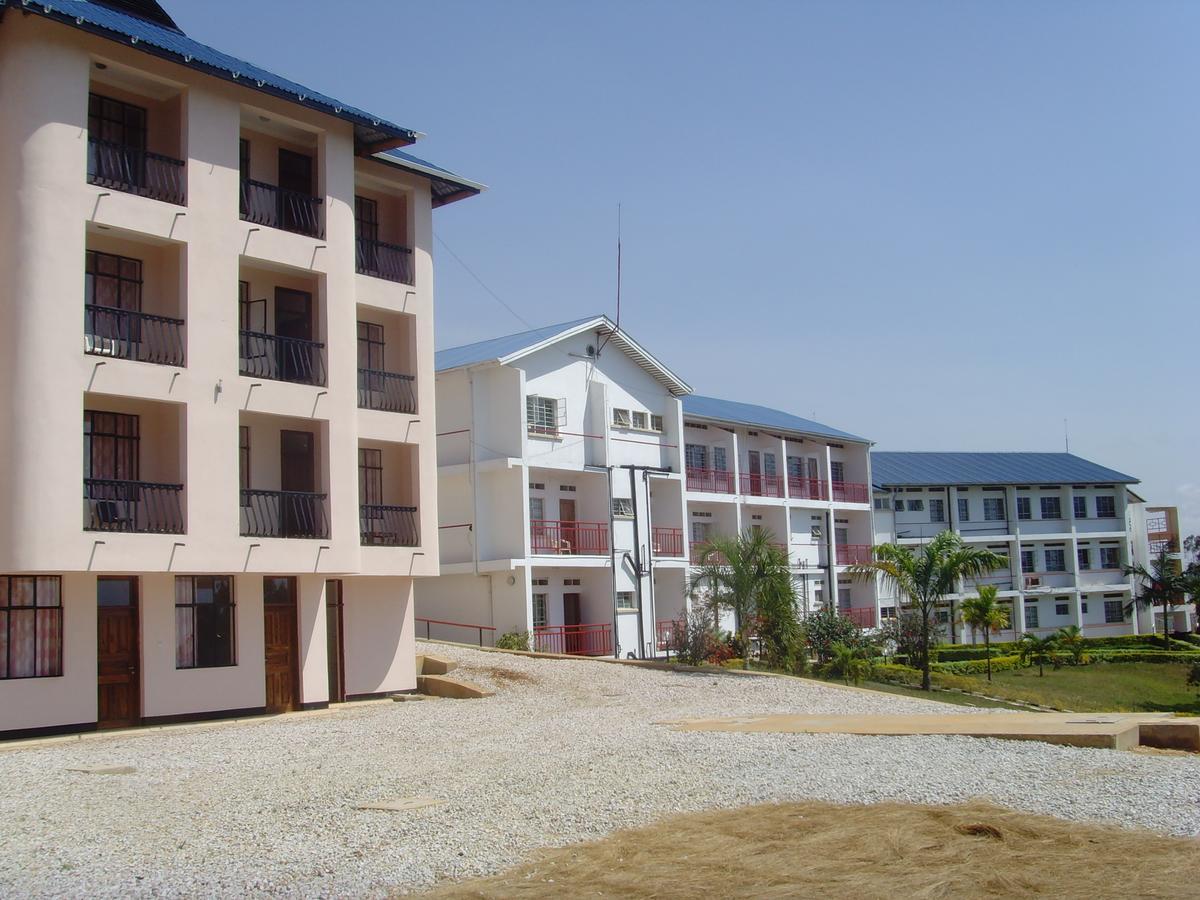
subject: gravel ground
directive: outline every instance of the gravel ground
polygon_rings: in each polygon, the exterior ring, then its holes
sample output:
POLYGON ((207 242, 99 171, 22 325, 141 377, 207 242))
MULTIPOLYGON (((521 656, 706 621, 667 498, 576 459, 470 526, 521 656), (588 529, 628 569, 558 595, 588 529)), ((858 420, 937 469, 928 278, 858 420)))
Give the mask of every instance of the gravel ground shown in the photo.
POLYGON ((1200 759, 952 737, 877 737, 676 732, 655 723, 679 717, 786 712, 963 712, 965 708, 888 695, 844 690, 799 680, 663 672, 585 661, 539 660, 438 645, 424 649, 460 660, 462 676, 498 690, 489 700, 350 704, 328 714, 309 714, 220 727, 189 728, 0 751, 0 822, 0 896, 298 895, 317 896, 372 895, 417 890, 443 878, 485 874, 511 865, 535 848, 592 838, 676 811, 805 798, 850 802, 889 800, 934 803, 982 797, 1011 807, 1076 819, 1096 819, 1187 835, 1200 834, 1200 759), (360 803, 406 797, 437 797, 443 805, 406 812, 354 809, 360 803), (66 771, 95 766, 133 766, 133 774, 105 775, 66 771))

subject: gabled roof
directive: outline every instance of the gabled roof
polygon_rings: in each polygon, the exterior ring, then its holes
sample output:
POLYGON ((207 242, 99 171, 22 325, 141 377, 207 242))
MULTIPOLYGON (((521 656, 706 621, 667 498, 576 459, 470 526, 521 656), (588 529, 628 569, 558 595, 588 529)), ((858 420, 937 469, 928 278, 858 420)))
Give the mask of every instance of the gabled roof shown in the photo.
POLYGON ((868 439, 851 434, 832 427, 779 410, 757 405, 724 400, 705 396, 691 395, 683 399, 683 410, 685 417, 701 418, 737 424, 767 428, 775 430, 863 443, 871 443, 868 439))
POLYGON ((604 336, 604 346, 615 345, 677 397, 691 391, 690 386, 657 360, 605 315, 595 315, 584 318, 439 351, 435 355, 435 369, 439 372, 488 363, 497 364, 510 364, 549 345, 581 333, 595 331, 604 336))
MULTIPOLYGON (((356 151, 364 155, 414 143, 422 134, 340 101, 201 43, 185 35, 158 3, 150 0, 45 0, 0 0, 0 21, 6 7, 40 15, 208 74, 351 122, 354 127, 356 151)), ((409 161, 411 170, 430 177, 434 185, 435 206, 478 193, 481 187, 443 170, 438 174, 428 171, 437 167, 413 157, 409 161)))
POLYGON ((486 189, 485 185, 467 179, 439 166, 397 149, 374 154, 373 158, 389 165, 427 177, 431 181, 432 197, 432 204, 435 208, 457 200, 476 195, 486 189))
POLYGON ((1138 483, 1138 479, 1068 453, 1014 452, 897 452, 874 451, 871 456, 873 482, 880 486, 982 485, 1098 483, 1129 484, 1138 483))

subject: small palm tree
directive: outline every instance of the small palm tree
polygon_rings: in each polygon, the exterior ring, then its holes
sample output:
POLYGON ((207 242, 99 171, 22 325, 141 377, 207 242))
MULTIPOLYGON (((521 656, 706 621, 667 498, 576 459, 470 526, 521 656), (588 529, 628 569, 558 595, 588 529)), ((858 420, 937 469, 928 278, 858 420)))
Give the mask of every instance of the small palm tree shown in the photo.
POLYGON ((1083 634, 1079 626, 1075 625, 1061 627, 1056 636, 1058 645, 1062 647, 1070 654, 1073 665, 1080 665, 1084 662, 1086 647, 1083 634))
POLYGON ((985 655, 987 662, 987 681, 992 681, 990 641, 991 634, 1008 626, 1009 620, 1008 610, 996 600, 998 589, 996 585, 980 585, 978 589, 978 596, 964 599, 961 608, 962 621, 971 628, 983 630, 985 642, 985 655))
POLYGON ((841 676, 844 682, 857 684, 870 675, 872 666, 864 647, 854 647, 838 642, 831 646, 832 658, 829 665, 830 672, 841 676))
POLYGON ((853 578, 864 579, 880 578, 898 592, 906 608, 916 611, 921 617, 922 689, 931 691, 930 660, 930 638, 937 607, 946 595, 957 591, 959 581, 966 578, 980 577, 1009 563, 1006 557, 969 545, 955 532, 943 531, 918 548, 893 544, 885 544, 874 547, 874 561, 849 567, 848 571, 853 578))
POLYGON ((1053 659, 1053 652, 1057 646, 1057 636, 1053 634, 1042 638, 1027 632, 1022 637, 1019 643, 1019 655, 1022 663, 1031 662, 1039 666, 1039 677, 1044 677, 1044 664, 1053 659))
POLYGON ((736 538, 716 537, 701 548, 700 567, 692 582, 692 592, 697 601, 706 605, 716 620, 722 610, 731 612, 734 617, 736 634, 744 650, 743 667, 748 667, 750 633, 758 618, 767 616, 782 607, 795 609, 795 589, 786 552, 773 544, 771 535, 764 530, 751 530, 736 538))
POLYGON ((1196 577, 1190 572, 1184 572, 1179 560, 1170 555, 1176 551, 1172 543, 1162 547, 1148 569, 1141 564, 1123 566, 1123 574, 1134 576, 1138 583, 1138 591, 1127 606, 1127 611, 1135 607, 1147 608, 1162 607, 1163 619, 1163 639, 1164 649, 1170 649, 1169 620, 1171 607, 1185 602, 1187 593, 1196 587, 1196 577))

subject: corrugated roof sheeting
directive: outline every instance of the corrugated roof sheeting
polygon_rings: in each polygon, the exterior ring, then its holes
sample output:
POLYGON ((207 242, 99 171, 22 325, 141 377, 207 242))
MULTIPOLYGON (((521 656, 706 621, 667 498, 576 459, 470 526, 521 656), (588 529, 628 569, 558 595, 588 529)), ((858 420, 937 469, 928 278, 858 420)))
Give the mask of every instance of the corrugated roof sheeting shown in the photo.
POLYGON ((1069 453, 1013 452, 900 452, 876 451, 871 454, 873 482, 879 486, 1049 484, 1116 483, 1127 484, 1138 483, 1137 478, 1108 468, 1069 453))
POLYGON ((435 370, 440 371, 502 359, 594 320, 598 316, 590 316, 581 319, 494 338, 474 343, 437 351, 435 355, 435 370))
POLYGON ((827 425, 767 407, 703 396, 690 395, 683 398, 683 414, 740 424, 863 443, 869 443, 868 439, 845 432, 827 425))

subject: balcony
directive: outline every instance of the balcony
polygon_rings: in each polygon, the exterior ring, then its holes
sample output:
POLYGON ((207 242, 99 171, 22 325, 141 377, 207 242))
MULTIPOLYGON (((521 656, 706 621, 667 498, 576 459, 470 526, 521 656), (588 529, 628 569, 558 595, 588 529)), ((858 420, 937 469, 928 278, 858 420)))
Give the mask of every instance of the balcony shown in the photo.
POLYGON ((791 476, 788 480, 788 491, 790 499, 801 499, 825 501, 829 499, 828 485, 823 479, 791 476))
POLYGON ((720 565, 727 564, 727 560, 723 554, 713 551, 706 554, 707 544, 703 542, 692 542, 690 545, 689 561, 692 566, 700 566, 709 563, 720 565))
POLYGON ((652 527, 652 540, 653 554, 657 556, 682 558, 684 555, 683 530, 678 528, 660 527, 652 527))
POLYGON ((531 546, 533 554, 578 555, 605 555, 609 553, 608 528, 606 523, 554 520, 532 520, 531 525, 531 546))
POLYGON ((165 534, 184 534, 184 523, 181 500, 183 485, 107 479, 84 478, 85 530, 94 531, 165 534))
POLYGON ((322 493, 249 489, 244 489, 240 491, 242 510, 242 536, 262 537, 326 539, 330 536, 326 507, 327 495, 322 493))
POLYGON ((876 624, 876 610, 871 607, 841 607, 837 610, 841 616, 848 619, 860 628, 874 628, 876 624))
POLYGON ((183 329, 184 321, 180 319, 85 303, 85 354, 174 366, 183 366, 185 358, 183 329))
POLYGON ((241 182, 240 215, 243 220, 260 225, 318 238, 325 236, 321 214, 324 199, 244 177, 241 182))
POLYGON ((834 502, 845 503, 860 503, 864 504, 868 502, 870 495, 867 484, 839 481, 832 481, 832 498, 834 502))
POLYGON ((281 336, 261 332, 241 330, 239 334, 239 374, 266 379, 322 386, 326 384, 325 360, 325 345, 321 342, 281 336))
POLYGON ((730 494, 734 494, 734 477, 732 472, 720 470, 695 468, 688 468, 686 472, 687 490, 700 492, 730 494))
POLYGON ((374 505, 360 505, 360 538, 362 546, 414 547, 419 545, 417 521, 417 508, 408 506, 374 505))
POLYGON ((361 274, 410 285, 414 283, 413 253, 410 248, 377 240, 358 237, 356 241, 356 271, 361 274))
POLYGON ((855 544, 841 544, 836 546, 836 555, 837 565, 850 566, 870 563, 873 559, 873 549, 871 545, 855 544))
POLYGON ((358 368, 358 408, 410 414, 415 414, 417 407, 416 401, 415 380, 414 376, 387 372, 375 369, 358 368))
POLYGON ((752 496, 779 498, 784 497, 783 478, 777 475, 755 474, 743 473, 740 477, 741 494, 752 496))
POLYGON ((179 205, 186 205, 185 165, 183 161, 135 147, 88 138, 87 180, 91 184, 179 205))
POLYGON ((533 631, 533 650, 537 652, 589 656, 598 656, 611 655, 613 651, 612 624, 580 624, 557 626, 536 626, 533 631))

